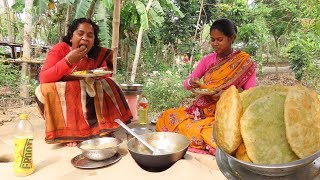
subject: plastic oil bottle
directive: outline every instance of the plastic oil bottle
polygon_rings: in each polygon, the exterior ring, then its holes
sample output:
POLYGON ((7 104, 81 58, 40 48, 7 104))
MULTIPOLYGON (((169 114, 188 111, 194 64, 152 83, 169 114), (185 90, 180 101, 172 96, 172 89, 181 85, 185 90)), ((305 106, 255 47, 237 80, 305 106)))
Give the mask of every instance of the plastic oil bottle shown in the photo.
POLYGON ((22 114, 20 115, 20 119, 18 122, 15 126, 14 131, 14 174, 17 176, 27 176, 33 173, 34 172, 33 155, 33 138, 34 134, 33 133, 33 129, 32 125, 28 119, 28 115, 26 114, 22 114))
POLYGON ((141 98, 138 103, 138 113, 139 123, 142 124, 147 124, 148 122, 148 107, 149 109, 148 101, 144 95, 142 93, 141 98))

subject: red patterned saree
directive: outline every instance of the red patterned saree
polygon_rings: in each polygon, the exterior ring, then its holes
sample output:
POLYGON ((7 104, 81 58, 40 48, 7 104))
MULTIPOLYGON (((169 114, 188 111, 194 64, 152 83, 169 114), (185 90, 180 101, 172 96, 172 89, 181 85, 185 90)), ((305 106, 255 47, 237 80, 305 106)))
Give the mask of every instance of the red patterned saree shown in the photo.
POLYGON ((119 119, 127 123, 132 117, 130 109, 121 90, 113 80, 109 78, 92 81, 90 88, 85 80, 50 83, 41 84, 36 90, 36 98, 39 106, 38 106, 46 122, 46 135, 45 139, 47 143, 61 143, 66 142, 81 141, 92 138, 92 137, 103 136, 116 130, 119 126, 114 120, 119 119), (89 94, 88 91, 92 91, 89 94))

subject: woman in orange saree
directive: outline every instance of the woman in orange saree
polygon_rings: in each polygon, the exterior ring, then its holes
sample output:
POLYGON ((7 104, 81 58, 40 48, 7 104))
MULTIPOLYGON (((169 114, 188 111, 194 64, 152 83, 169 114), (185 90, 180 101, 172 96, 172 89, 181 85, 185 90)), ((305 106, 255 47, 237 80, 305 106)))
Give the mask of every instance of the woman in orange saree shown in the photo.
POLYGON ((168 109, 161 114, 157 121, 156 128, 157 131, 166 131, 179 133, 184 135, 190 139, 190 146, 189 151, 200 153, 215 154, 216 145, 213 139, 212 134, 214 119, 216 102, 217 102, 221 93, 226 89, 232 85, 234 85, 239 89, 247 89, 256 85, 255 63, 250 57, 250 55, 242 51, 237 51, 232 49, 232 45, 236 37, 237 30, 234 24, 228 19, 221 19, 214 22, 210 29, 211 42, 214 52, 207 55, 202 59, 189 77, 183 82, 186 89, 191 90, 195 88, 205 89, 217 92, 215 95, 197 95, 195 99, 189 107, 182 107, 168 109), (199 82, 202 77, 203 83, 199 82))

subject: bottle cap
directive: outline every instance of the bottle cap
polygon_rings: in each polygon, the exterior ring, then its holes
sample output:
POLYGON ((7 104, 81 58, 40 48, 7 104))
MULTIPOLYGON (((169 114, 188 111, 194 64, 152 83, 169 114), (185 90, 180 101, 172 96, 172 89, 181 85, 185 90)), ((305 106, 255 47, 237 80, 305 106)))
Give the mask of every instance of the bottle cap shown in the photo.
POLYGON ((28 118, 28 114, 20 114, 20 119, 23 120, 27 120, 28 118))

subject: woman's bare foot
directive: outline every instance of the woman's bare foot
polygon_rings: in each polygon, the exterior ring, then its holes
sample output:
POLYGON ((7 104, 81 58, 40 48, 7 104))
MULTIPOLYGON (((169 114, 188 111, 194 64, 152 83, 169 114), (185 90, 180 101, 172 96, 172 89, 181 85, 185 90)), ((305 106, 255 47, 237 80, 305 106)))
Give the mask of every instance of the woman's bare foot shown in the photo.
POLYGON ((64 146, 73 147, 77 146, 77 144, 79 143, 75 142, 69 142, 64 144, 66 145, 64 146))

